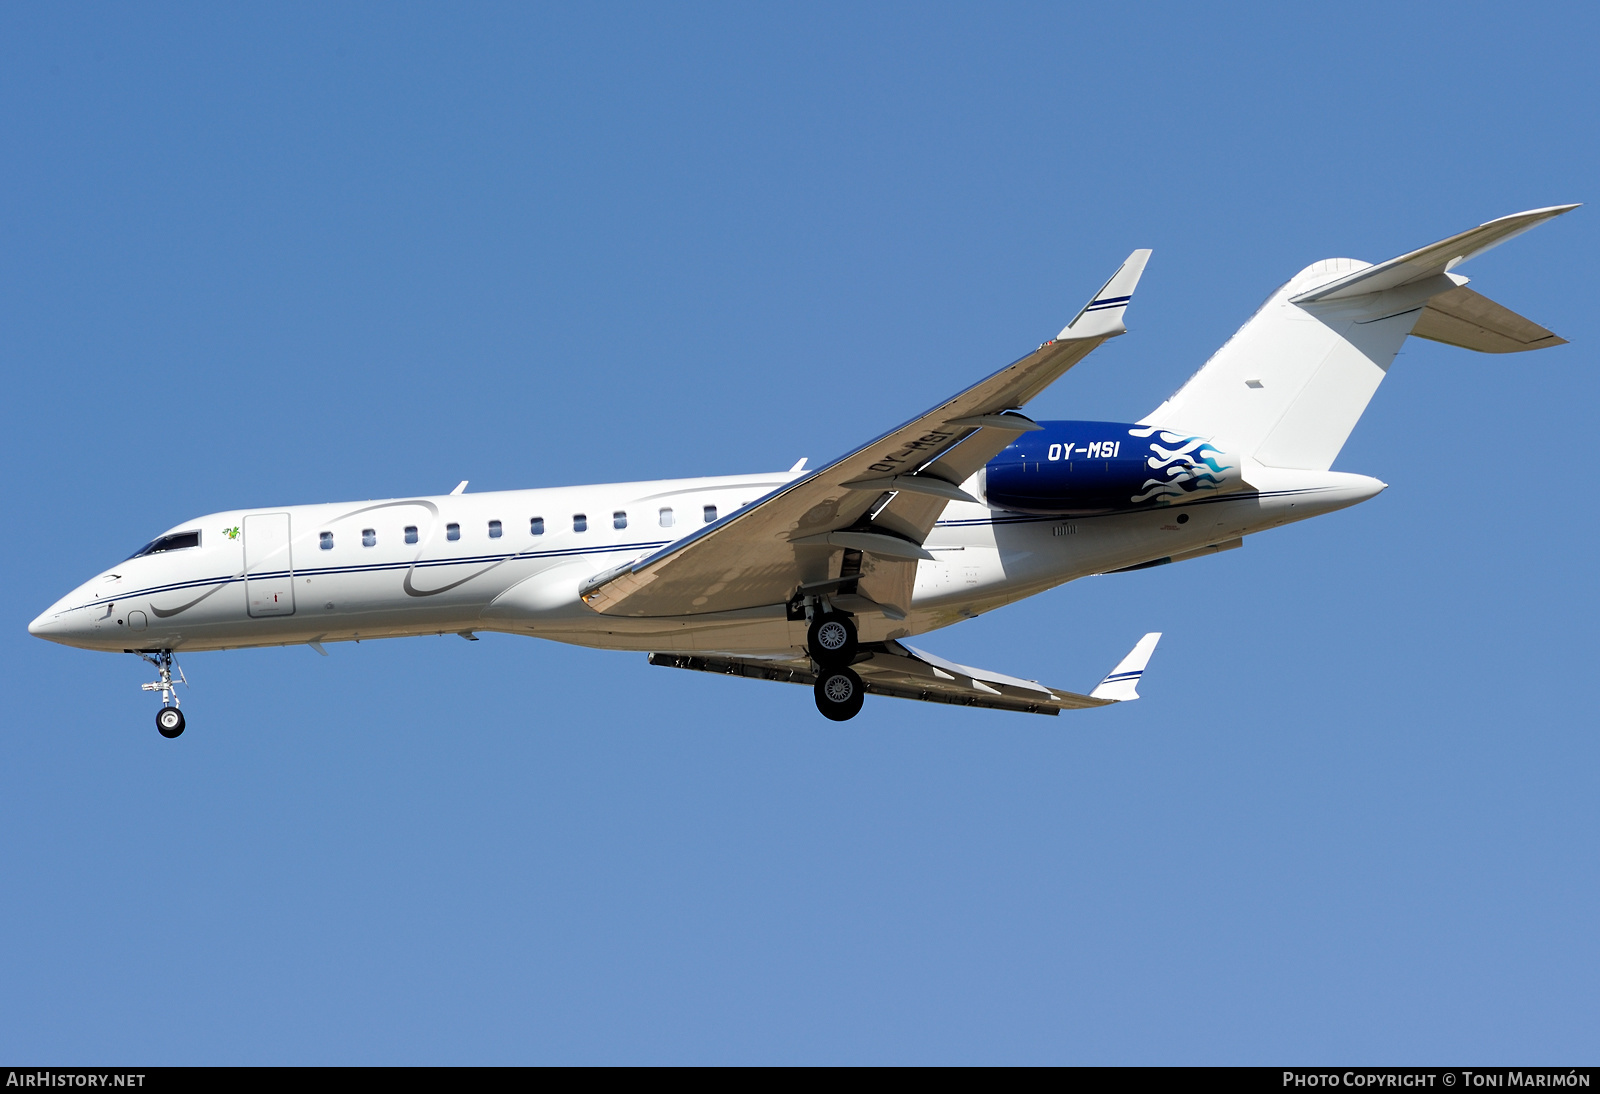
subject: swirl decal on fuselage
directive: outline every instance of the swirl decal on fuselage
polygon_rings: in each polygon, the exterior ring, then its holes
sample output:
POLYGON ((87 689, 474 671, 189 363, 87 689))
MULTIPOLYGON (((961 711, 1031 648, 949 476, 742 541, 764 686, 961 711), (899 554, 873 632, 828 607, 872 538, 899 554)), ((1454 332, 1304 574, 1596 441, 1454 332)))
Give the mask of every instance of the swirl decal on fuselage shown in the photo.
POLYGON ((520 556, 513 554, 501 558, 466 576, 436 589, 417 589, 411 581, 415 570, 415 564, 407 570, 402 582, 402 589, 407 595, 418 598, 436 595, 450 591, 520 556))
MULTIPOLYGON (((437 504, 424 499, 401 499, 361 507, 340 515, 327 523, 334 524, 371 511, 403 506, 419 506, 425 508, 430 514, 431 519, 426 536, 421 537, 421 543, 402 579, 401 588, 406 595, 415 598, 423 598, 449 592, 517 557, 516 553, 508 554, 459 579, 437 588, 418 588, 414 582, 419 564, 424 565, 423 558, 438 528, 440 514, 437 504)), ((449 560, 441 560, 437 565, 450 565, 449 560)))
POLYGON ((195 606, 221 590, 226 585, 241 578, 243 573, 232 578, 219 579, 219 583, 214 586, 194 599, 176 608, 166 610, 156 607, 153 602, 148 604, 149 610, 156 616, 163 619, 175 616, 195 606))
MULTIPOLYGON (((418 506, 427 510, 432 518, 427 533, 402 580, 402 588, 407 595, 420 598, 446 593, 517 556, 511 555, 500 559, 474 573, 436 589, 418 589, 412 581, 412 577, 428 548, 439 523, 439 510, 436 504, 426 499, 400 499, 361 506, 338 515, 329 520, 317 522, 319 527, 331 526, 369 512, 404 506, 418 506)), ((150 611, 158 618, 165 619, 178 615, 196 606, 229 584, 246 580, 250 575, 250 569, 243 569, 229 577, 216 579, 217 583, 199 596, 175 608, 165 609, 149 604, 150 611)), ((291 554, 287 573, 316 574, 316 569, 308 567, 295 570, 291 554)))

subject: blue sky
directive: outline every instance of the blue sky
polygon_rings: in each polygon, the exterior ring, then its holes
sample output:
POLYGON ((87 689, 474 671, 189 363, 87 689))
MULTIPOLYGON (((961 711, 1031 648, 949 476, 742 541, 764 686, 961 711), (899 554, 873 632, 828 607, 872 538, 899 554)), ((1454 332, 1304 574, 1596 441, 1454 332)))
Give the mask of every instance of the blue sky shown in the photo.
POLYGON ((1583 208, 1464 267, 1477 289, 1570 338, 1569 347, 1505 358, 1410 342, 1335 466, 1392 484, 1360 508, 1251 538, 1242 550, 1150 572, 1088 579, 924 639, 940 655, 1072 688, 1090 685, 1147 629, 1166 632, 1136 705, 1045 719, 877 699, 846 725, 821 720, 806 690, 650 668, 643 658, 497 636, 190 655, 186 736, 159 739, 140 663, 31 640, 25 623, 59 595, 177 521, 222 508, 602 481, 766 470, 830 458, 1012 360, 1055 332, 1134 246, 1155 249, 1129 328, 1029 407, 1036 416, 1136 419, 1172 391, 1291 273, 1324 256, 1381 260, 1503 213, 1598 196, 1592 6, 1229 6, 10 6, 0 9, 0 352, 8 512, 0 648, 13 677, 0 748, 0 1058, 57 1063, 866 1062, 1573 1063, 1600 1050, 1594 511, 1586 501, 1596 400, 1595 210, 1583 208))

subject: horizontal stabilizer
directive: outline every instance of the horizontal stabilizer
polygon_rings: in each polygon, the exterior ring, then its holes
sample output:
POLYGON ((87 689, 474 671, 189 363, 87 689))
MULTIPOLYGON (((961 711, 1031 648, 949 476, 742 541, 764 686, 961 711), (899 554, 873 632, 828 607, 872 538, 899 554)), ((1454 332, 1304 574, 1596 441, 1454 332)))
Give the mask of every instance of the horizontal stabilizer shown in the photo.
POLYGON ((1412 331, 1412 335, 1480 352, 1493 353, 1521 352, 1565 344, 1566 340, 1528 319, 1465 287, 1459 287, 1431 298, 1412 331))
POLYGON ((1374 266, 1370 266, 1292 297, 1291 303, 1298 304, 1343 299, 1393 289, 1448 272, 1456 266, 1546 221, 1578 207, 1574 204, 1537 209, 1496 219, 1454 236, 1374 266))

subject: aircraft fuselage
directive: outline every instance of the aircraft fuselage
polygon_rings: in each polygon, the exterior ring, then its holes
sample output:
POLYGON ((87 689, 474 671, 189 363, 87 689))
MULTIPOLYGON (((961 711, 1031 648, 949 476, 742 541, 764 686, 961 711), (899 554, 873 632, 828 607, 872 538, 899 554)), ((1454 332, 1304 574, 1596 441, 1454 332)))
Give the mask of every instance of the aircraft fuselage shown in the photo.
MULTIPOLYGON (((162 537, 180 545, 131 558, 90 579, 43 613, 29 627, 34 635, 72 646, 107 651, 194 651, 498 630, 614 650, 779 653, 805 648, 806 622, 780 604, 713 613, 645 618, 601 616, 578 599, 578 584, 600 571, 647 554, 803 475, 778 473, 230 510, 186 521, 162 537)), ((950 502, 923 546, 934 558, 919 564, 910 613, 858 613, 861 641, 907 637, 946 626, 1079 577, 1227 549, 1245 535, 1354 504, 1382 490, 1379 480, 1344 473, 1251 468, 1249 487, 1174 504, 1087 515, 1037 515, 960 502, 950 502)))

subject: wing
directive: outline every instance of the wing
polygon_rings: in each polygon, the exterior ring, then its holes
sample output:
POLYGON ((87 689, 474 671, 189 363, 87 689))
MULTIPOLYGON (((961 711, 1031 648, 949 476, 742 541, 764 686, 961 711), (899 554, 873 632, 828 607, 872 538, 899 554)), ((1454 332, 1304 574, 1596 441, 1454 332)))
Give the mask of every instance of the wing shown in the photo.
MULTIPOLYGON (((1058 716, 1062 710, 1096 707, 1139 698, 1135 689, 1160 637, 1159 631, 1145 635, 1135 647, 1089 695, 1047 687, 1036 682, 951 662, 894 640, 869 646, 851 667, 861 678, 867 693, 907 699, 1058 716)), ((649 655, 651 665, 681 668, 734 676, 810 685, 817 679, 808 659, 772 660, 656 653, 649 655)))
POLYGON ((909 608, 917 561, 932 557, 920 545, 951 500, 974 501, 958 487, 1022 432, 1040 427, 1015 412, 1105 340, 1127 331, 1121 320, 1151 251, 1136 250, 1055 339, 940 405, 829 464, 653 554, 596 575, 579 589, 585 604, 604 615, 673 616, 718 612, 787 602, 800 591, 851 588, 874 605, 902 616, 909 608))

